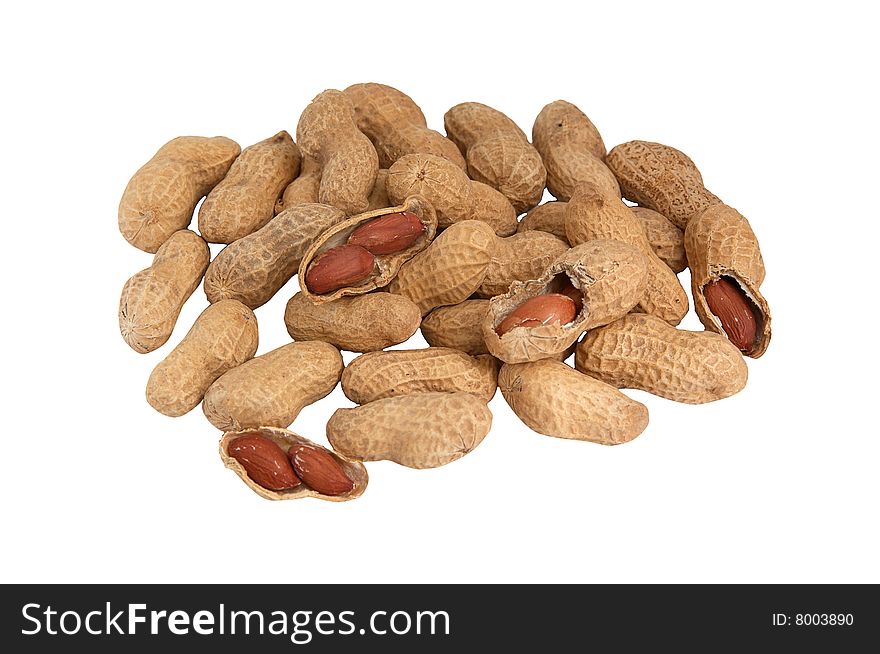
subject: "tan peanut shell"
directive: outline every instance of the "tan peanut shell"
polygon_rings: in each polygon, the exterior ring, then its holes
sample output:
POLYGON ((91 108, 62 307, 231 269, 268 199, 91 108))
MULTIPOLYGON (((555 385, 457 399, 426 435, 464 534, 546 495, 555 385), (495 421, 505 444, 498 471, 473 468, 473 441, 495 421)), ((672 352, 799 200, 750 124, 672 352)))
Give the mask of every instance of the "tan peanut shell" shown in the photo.
POLYGON ((645 258, 637 248, 619 241, 604 240, 585 243, 569 250, 552 263, 538 279, 514 283, 508 293, 492 298, 482 324, 482 334, 489 352, 506 363, 519 363, 548 358, 558 358, 571 347, 584 331, 616 320, 632 309, 644 294, 647 275, 645 258), (510 313, 526 301, 539 295, 557 292, 567 281, 583 293, 583 307, 572 322, 565 325, 555 324, 515 328, 500 336, 494 331, 510 313))
POLYGON ((431 346, 437 347, 454 348, 472 356, 482 355, 488 353, 482 333, 482 324, 489 308, 489 299, 468 299, 457 304, 435 308, 423 318, 421 325, 422 335, 431 346))
POLYGON ((273 217, 276 202, 286 187, 298 175, 301 157, 299 149, 285 130, 245 149, 233 164, 224 178, 207 196, 199 211, 198 223, 201 235, 210 243, 231 243, 261 228, 273 217))
POLYGON ((465 102, 452 107, 444 116, 445 129, 449 137, 465 155, 469 174, 472 179, 482 182, 498 190, 510 201, 518 214, 528 210, 540 203, 546 180, 546 171, 540 155, 514 121, 501 112, 478 102, 465 102))
POLYGON ((550 234, 540 231, 528 231, 503 238, 496 236, 496 241, 484 280, 476 292, 477 296, 487 298, 506 293, 513 281, 525 281, 539 278, 550 264, 570 248, 568 244, 550 234))
POLYGON ((367 211, 371 211, 393 206, 393 204, 388 196, 386 187, 388 174, 388 169, 379 169, 373 190, 369 198, 369 203, 367 211))
POLYGON ((288 184, 281 196, 276 202, 275 207, 276 215, 287 209, 299 204, 313 204, 318 203, 318 199, 321 176, 321 164, 311 156, 302 156, 300 172, 298 176, 288 184))
POLYGON ((320 204, 295 204, 271 220, 262 228, 251 234, 234 242, 222 250, 209 265, 205 275, 204 288, 208 300, 213 303, 223 299, 233 298, 254 309, 268 302, 275 294, 296 272, 307 249, 316 238, 332 226, 347 218, 342 211, 332 206, 320 204))
POLYGON ((353 286, 346 286, 331 292, 319 295, 311 292, 305 283, 300 284, 302 294, 315 303, 332 301, 345 296, 360 295, 388 285, 404 264, 429 246, 434 238, 437 227, 437 219, 433 207, 423 198, 419 196, 407 197, 399 206, 368 211, 333 225, 318 236, 309 247, 302 258, 299 268, 298 274, 301 281, 306 279, 306 273, 311 263, 323 253, 335 247, 346 244, 349 237, 358 227, 384 215, 406 212, 416 215, 424 227, 424 231, 414 243, 402 251, 386 255, 376 255, 374 271, 367 279, 353 286))
POLYGON ((629 398, 614 387, 578 372, 562 362, 550 360, 503 365, 499 374, 499 389, 514 413, 531 429, 541 434, 561 438, 594 442, 606 445, 616 445, 630 441, 642 433, 648 424, 648 409, 642 404, 629 398))
POLYGON ((496 359, 488 355, 473 357, 455 349, 431 347, 426 349, 412 350, 396 350, 367 353, 356 358, 346 367, 342 377, 342 389, 345 395, 355 403, 362 404, 385 398, 428 392, 465 392, 476 396, 487 402, 494 396, 497 385, 498 363, 496 359))
POLYGON ((207 137, 186 136, 176 138, 163 145, 151 159, 135 173, 127 185, 120 202, 118 214, 119 229, 128 242, 142 250, 153 253, 174 233, 189 226, 196 206, 201 199, 221 181, 242 150, 237 143, 225 137, 207 137))
POLYGON ((511 204, 502 194, 486 184, 470 180, 463 171, 443 158, 427 154, 410 154, 402 157, 390 167, 386 185, 389 198, 396 203, 400 203, 408 196, 421 195, 436 209, 438 221, 438 227, 442 229, 459 222, 469 220, 479 220, 489 224, 499 236, 513 235, 517 227, 516 212, 511 204))
POLYGON ((207 267, 210 257, 208 246, 202 238, 188 230, 180 230, 172 235, 157 251, 150 267, 135 274, 124 285, 119 302, 119 327, 124 340, 137 352, 144 353, 153 351, 165 343, 171 335, 183 305, 198 286, 207 267))
POLYGON ((401 267, 396 278, 387 286, 388 291, 408 298, 418 306, 422 315, 439 306, 457 304, 473 294, 483 281, 496 243, 496 235, 487 224, 481 221, 470 220, 457 223, 444 231, 424 250, 401 267))
POLYGON ((284 319, 289 334, 296 341, 318 340, 328 342, 343 350, 357 352, 371 352, 404 342, 413 335, 419 326, 421 314, 419 308, 409 298, 385 292, 374 292, 365 295, 340 298, 333 302, 316 304, 307 299, 302 293, 295 294, 287 304, 284 319))
POLYGON ((314 442, 286 429, 267 426, 263 426, 257 429, 249 429, 224 433, 219 445, 220 456, 225 466, 237 474, 247 486, 263 498, 271 500, 290 500, 311 497, 333 502, 339 502, 351 500, 361 496, 368 485, 368 474, 362 463, 350 459, 332 450, 322 447, 314 442), (270 490, 261 486, 252 480, 239 462, 228 454, 228 447, 231 441, 245 434, 255 433, 276 443, 285 453, 292 445, 306 445, 326 451, 339 463, 346 475, 354 483, 351 492, 340 495, 324 495, 314 490, 303 483, 291 489, 278 491, 270 490))
POLYGON ((659 258, 675 273, 681 273, 687 266, 687 259, 684 246, 684 238, 683 231, 677 227, 663 215, 645 207, 631 207, 631 209, 642 222, 650 245, 659 258))
POLYGON ((659 212, 681 229, 685 228, 690 218, 709 206, 721 201, 704 187, 701 174, 691 159, 680 151, 662 144, 637 140, 618 145, 609 152, 606 160, 619 182, 625 198, 659 212))
POLYGON ((461 169, 465 168, 464 159, 455 144, 438 132, 428 129, 425 117, 418 105, 406 94, 390 86, 376 83, 362 83, 350 86, 343 91, 353 104, 358 127, 373 143, 378 154, 380 166, 388 169, 402 156, 418 153, 431 154, 446 159, 461 169))
POLYGON ((605 147, 600 135, 588 117, 573 104, 560 100, 546 105, 537 117, 533 127, 533 143, 543 159, 547 172, 547 187, 558 200, 568 201, 579 183, 592 182, 609 194, 620 197, 620 188, 614 175, 604 162, 605 147))
POLYGON ((258 346, 258 332, 257 321, 251 309, 235 300, 224 300, 210 306, 201 313, 188 333, 169 355, 154 368, 147 383, 146 396, 151 406, 164 415, 175 417, 183 415, 197 406, 212 383, 223 374, 253 357, 258 346))
POLYGON ((576 369, 617 388, 635 388, 675 401, 692 404, 710 402, 738 393, 747 383, 748 369, 739 350, 722 336, 712 332, 696 332, 677 329, 655 316, 644 314, 630 314, 618 321, 588 333, 576 348, 576 369))
POLYGON ((420 469, 442 466, 458 459, 475 449, 487 435, 491 426, 492 415, 484 401, 468 393, 461 392, 447 393, 431 392, 380 399, 358 407, 338 409, 327 423, 327 437, 333 448, 345 456, 355 460, 366 461, 389 460, 408 467, 420 469))
POLYGON ((657 316, 676 326, 681 321, 689 308, 687 294, 675 274, 656 254, 649 243, 644 226, 638 217, 617 197, 604 192, 593 184, 585 183, 578 187, 567 206, 566 227, 569 242, 574 245, 596 239, 612 239, 628 243, 638 248, 648 260, 648 279, 644 296, 637 306, 643 311, 657 316))
POLYGON ((549 233, 568 243, 565 227, 565 221, 567 202, 561 201, 551 201, 540 205, 529 211, 519 224, 516 232, 521 233, 534 230, 549 233))
POLYGON ((328 395, 339 382, 343 369, 342 356, 333 345, 318 341, 290 343, 246 362, 226 372, 209 387, 203 399, 202 408, 209 422, 222 431, 234 431, 265 426, 286 427, 291 424, 303 408, 328 395))
POLYGON ((706 329, 723 334, 721 324, 708 308, 703 290, 707 284, 723 277, 733 280, 752 304, 758 320, 756 343, 745 354, 756 359, 767 350, 771 336, 771 316, 768 303, 759 290, 765 276, 765 269, 757 239, 748 222, 740 213, 726 205, 718 204, 710 207, 690 220, 685 231, 685 246, 691 272, 692 290, 696 312, 706 329))
POLYGON ((304 154, 315 158, 320 162, 322 169, 318 201, 335 206, 352 215, 367 210, 379 167, 376 151, 369 139, 357 128, 353 106, 348 97, 338 90, 327 90, 318 95, 306 108, 300 118, 297 128, 297 140, 304 154))

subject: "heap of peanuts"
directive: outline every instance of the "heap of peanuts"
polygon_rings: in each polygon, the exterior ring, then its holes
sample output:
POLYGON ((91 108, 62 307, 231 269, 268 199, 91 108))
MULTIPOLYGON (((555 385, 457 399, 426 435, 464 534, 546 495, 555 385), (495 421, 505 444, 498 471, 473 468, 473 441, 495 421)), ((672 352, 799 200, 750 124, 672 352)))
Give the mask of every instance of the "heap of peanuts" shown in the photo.
POLYGON ((410 97, 390 86, 368 83, 320 93, 301 114, 294 140, 284 131, 244 149, 225 137, 178 137, 165 144, 130 180, 119 206, 119 229, 131 245, 156 255, 150 267, 132 276, 123 288, 118 317, 123 338, 138 353, 155 351, 169 339, 184 303, 202 282, 209 304, 180 343, 153 369, 145 392, 150 405, 167 416, 181 416, 201 404, 207 419, 222 432, 220 456, 256 493, 274 500, 311 496, 337 501, 359 497, 368 483, 363 461, 389 460, 418 469, 451 463, 477 447, 489 431, 492 417, 487 405, 498 387, 512 410, 531 429, 550 436, 614 445, 632 440, 648 426, 647 408, 617 390, 634 387, 682 403, 704 403, 728 397, 744 388, 748 372, 743 356, 760 358, 770 341, 770 311, 760 289, 765 272, 758 243, 746 218, 708 191, 692 159, 672 147, 645 141, 625 142, 608 152, 596 127, 578 107, 562 100, 545 105, 534 123, 531 140, 503 113, 474 101, 453 106, 445 115, 445 135, 428 128, 423 113, 410 97), (256 357, 258 330, 254 313, 296 274, 301 288, 286 305, 285 322, 293 342, 256 357), (338 409, 326 425, 327 449, 287 429, 304 407, 328 395, 341 381, 343 393, 358 406, 338 409), (676 329, 689 309, 689 298, 676 275, 689 267, 692 299, 705 332, 676 329), (385 351, 410 338, 419 328, 431 348, 385 351), (345 367, 339 350, 363 353, 345 367), (208 243, 227 244, 211 262, 208 243), (188 229, 200 200, 198 234, 188 229), (539 205, 546 187, 557 200, 539 205))

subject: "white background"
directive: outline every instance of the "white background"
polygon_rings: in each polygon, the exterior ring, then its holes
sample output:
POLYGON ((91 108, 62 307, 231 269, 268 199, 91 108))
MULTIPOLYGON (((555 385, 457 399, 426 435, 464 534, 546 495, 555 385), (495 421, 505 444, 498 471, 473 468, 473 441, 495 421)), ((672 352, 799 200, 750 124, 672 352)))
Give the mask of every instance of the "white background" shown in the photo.
MULTIPOLYGON (((3 433, 0 580, 10 582, 878 582, 877 300, 878 48, 867 3, 835 2, 820 9, 807 3, 644 4, 408 2, 330 3, 17 3, 6 10, 0 32, 3 67, 2 133, 3 433), (117 302, 122 283, 152 258, 128 245, 117 232, 116 209, 127 179, 162 144, 178 134, 227 135, 245 146, 287 128, 293 134, 301 110, 317 92, 362 81, 384 81, 410 94, 441 131, 443 112, 460 101, 482 101, 506 112, 528 132, 541 106, 559 97, 574 102, 595 121, 609 146, 638 137, 675 145, 696 160, 710 189, 748 216, 760 239, 769 274, 762 289, 774 310, 774 339, 765 358, 749 362, 750 384, 731 400, 694 407, 628 391, 650 408, 651 425, 634 443, 613 448, 540 436, 522 425, 498 395, 492 402, 494 429, 477 451, 447 467, 421 472, 382 462, 368 465, 371 481, 365 496, 349 503, 263 501, 223 467, 217 453, 218 434, 198 409, 177 420, 158 415, 144 400, 145 379, 207 304, 200 288, 186 305, 170 342, 149 356, 133 353, 117 333, 117 302)), ((258 311, 261 353, 290 341, 281 319, 296 280, 258 311)), ((336 407, 350 405, 339 390, 301 413, 292 429, 324 443, 324 424, 336 407)), ((692 313, 682 327, 701 329, 692 313)), ((418 335, 406 347, 425 346, 418 335)))

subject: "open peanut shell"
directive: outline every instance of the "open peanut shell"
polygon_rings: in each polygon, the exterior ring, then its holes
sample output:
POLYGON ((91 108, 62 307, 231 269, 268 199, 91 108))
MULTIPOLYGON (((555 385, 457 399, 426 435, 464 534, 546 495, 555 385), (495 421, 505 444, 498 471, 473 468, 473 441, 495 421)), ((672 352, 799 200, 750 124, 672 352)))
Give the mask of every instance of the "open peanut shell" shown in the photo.
POLYGON ((712 312, 707 303, 704 292, 706 285, 723 278, 733 282, 741 291, 751 306, 756 322, 756 335, 752 346, 742 351, 745 356, 757 358, 764 354, 769 344, 771 336, 771 316, 768 303, 758 289, 765 278, 765 269, 757 239, 747 219, 734 209, 724 204, 717 204, 710 207, 691 219, 685 231, 685 248, 692 279, 692 291, 696 313, 707 330, 726 335, 721 322, 712 312))
POLYGON ((437 231, 437 219, 434 207, 421 196, 415 195, 406 198, 402 205, 365 212, 334 225, 319 236, 303 256, 298 271, 301 290, 304 296, 313 303, 329 302, 344 296, 361 295, 385 286, 396 276, 401 266, 427 247, 432 241, 437 231), (305 281, 310 266, 317 257, 335 247, 345 245, 352 233, 359 227, 384 215, 407 212, 417 215, 424 228, 424 232, 408 247, 392 254, 375 254, 375 263, 372 273, 363 281, 355 285, 347 286, 322 294, 315 294, 309 290, 305 281))
POLYGON ((273 427, 260 427, 238 431, 226 432, 221 439, 219 445, 220 456, 225 466, 233 471, 255 492, 262 497, 271 500, 289 500, 310 497, 336 502, 352 500, 362 495, 368 484, 368 474, 363 464, 349 459, 332 450, 321 446, 289 430, 273 427), (256 433, 275 442, 286 453, 291 445, 307 445, 325 450, 340 464, 346 475, 354 483, 351 491, 342 495, 324 495, 310 488, 304 483, 290 490, 274 491, 259 485, 250 478, 242 465, 228 454, 228 444, 239 436, 256 433))
POLYGON ((636 247, 622 242, 609 240, 597 240, 587 242, 569 250, 554 261, 539 279, 513 283, 508 293, 492 298, 481 328, 488 351, 506 363, 521 363, 549 358, 559 358, 586 330, 610 323, 626 314, 639 302, 644 292, 647 276, 647 260, 636 247), (569 284, 581 292, 583 300, 581 309, 572 321, 566 324, 553 323, 534 327, 517 327, 500 336, 496 332, 496 327, 515 309, 528 300, 539 295, 558 292, 569 284))

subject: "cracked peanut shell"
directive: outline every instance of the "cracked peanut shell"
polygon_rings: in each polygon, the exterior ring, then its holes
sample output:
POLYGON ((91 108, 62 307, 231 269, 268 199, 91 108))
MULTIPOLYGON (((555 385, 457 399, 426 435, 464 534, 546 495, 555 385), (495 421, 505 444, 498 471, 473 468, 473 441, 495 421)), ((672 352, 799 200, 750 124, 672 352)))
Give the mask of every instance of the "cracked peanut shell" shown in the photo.
POLYGON ((213 425, 222 431, 231 431, 268 426, 285 428, 292 423, 303 408, 328 395, 339 382, 343 369, 343 362, 339 351, 331 344, 319 341, 307 341, 290 343, 246 362, 226 372, 208 388, 202 403, 204 414, 213 425))
POLYGON ((492 415, 485 402, 471 394, 462 392, 444 393, 431 392, 380 399, 358 407, 337 409, 326 425, 327 437, 334 449, 351 459, 363 461, 389 460, 404 466, 420 469, 442 466, 458 459, 475 449, 487 435, 491 426, 492 415))
POLYGON ((771 336, 771 316, 769 306, 759 289, 765 277, 765 269, 757 239, 747 219, 734 209, 726 205, 718 204, 710 207, 691 219, 685 232, 685 246, 691 272, 692 290, 696 312, 706 329, 724 335, 721 324, 708 307, 704 293, 705 285, 722 278, 733 280, 751 304, 753 313, 757 320, 757 336, 752 347, 745 351, 746 356, 757 358, 764 354, 769 344, 771 336))
POLYGON ((576 369, 615 387, 639 389, 678 402, 697 404, 719 400, 739 392, 746 384, 748 371, 745 361, 737 348, 721 335, 709 331, 698 332, 679 330, 658 318, 647 314, 631 314, 611 324, 589 332, 578 345, 576 351, 576 369))
POLYGON ((224 433, 219 444, 219 453, 224 465, 237 474, 246 485, 263 498, 271 500, 291 500, 310 497, 333 502, 341 502, 355 499, 363 494, 368 484, 368 474, 362 463, 350 459, 332 450, 325 448, 302 436, 286 429, 266 426, 257 428, 224 433), (353 483, 352 491, 339 495, 324 495, 302 483, 292 489, 277 491, 270 490, 258 484, 250 478, 242 464, 228 454, 229 443, 240 436, 255 433, 272 441, 285 452, 293 445, 307 445, 329 453, 339 464, 346 475, 353 483))
POLYGON ((503 365, 499 374, 499 389, 514 413, 530 428, 538 433, 559 438, 588 441, 606 445, 615 445, 631 441, 643 432, 648 423, 648 409, 642 404, 629 398, 614 387, 579 372, 562 362, 550 360, 503 365))
POLYGON ((506 363, 519 363, 562 356, 584 331, 616 320, 632 309, 643 296, 647 277, 645 257, 636 248, 620 241, 599 240, 585 243, 569 250, 552 263, 538 279, 514 283, 508 293, 492 298, 482 324, 482 334, 489 352, 506 363), (582 293, 583 305, 573 321, 564 325, 556 323, 531 327, 517 327, 500 336, 494 331, 510 313, 526 301, 537 296, 557 292, 569 282, 582 293))

